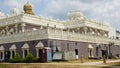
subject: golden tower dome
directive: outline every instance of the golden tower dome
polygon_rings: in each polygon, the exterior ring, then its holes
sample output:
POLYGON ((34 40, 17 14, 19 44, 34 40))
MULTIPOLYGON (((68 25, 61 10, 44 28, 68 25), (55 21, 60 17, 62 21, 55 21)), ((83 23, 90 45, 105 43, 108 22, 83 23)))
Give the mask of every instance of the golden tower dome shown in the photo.
POLYGON ((24 6, 23 8, 24 10, 25 15, 26 14, 30 14, 34 15, 33 10, 32 12, 32 7, 29 3, 28 1, 24 6))

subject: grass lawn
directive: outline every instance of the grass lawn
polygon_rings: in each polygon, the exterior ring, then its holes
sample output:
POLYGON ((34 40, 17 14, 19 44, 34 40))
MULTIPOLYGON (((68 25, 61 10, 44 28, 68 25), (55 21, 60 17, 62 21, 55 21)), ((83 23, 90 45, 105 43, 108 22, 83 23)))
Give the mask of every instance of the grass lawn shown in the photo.
POLYGON ((0 64, 0 68, 11 68, 11 66, 6 64, 0 64))
POLYGON ((107 65, 118 66, 120 66, 120 62, 115 62, 117 63, 107 63, 107 65))
POLYGON ((55 64, 57 65, 45 64, 2 64, 4 65, 0 64, 0 68, 100 68, 102 67, 92 66, 87 66, 73 65, 59 65, 55 64))

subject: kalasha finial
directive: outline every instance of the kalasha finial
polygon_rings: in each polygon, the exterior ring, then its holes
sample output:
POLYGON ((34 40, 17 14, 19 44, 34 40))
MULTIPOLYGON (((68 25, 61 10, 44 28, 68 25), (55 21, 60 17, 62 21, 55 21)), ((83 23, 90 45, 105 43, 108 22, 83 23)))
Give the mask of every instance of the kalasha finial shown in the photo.
POLYGON ((24 6, 23 8, 25 13, 25 14, 29 14, 34 15, 33 10, 32 12, 32 7, 29 2, 29 0, 24 6))

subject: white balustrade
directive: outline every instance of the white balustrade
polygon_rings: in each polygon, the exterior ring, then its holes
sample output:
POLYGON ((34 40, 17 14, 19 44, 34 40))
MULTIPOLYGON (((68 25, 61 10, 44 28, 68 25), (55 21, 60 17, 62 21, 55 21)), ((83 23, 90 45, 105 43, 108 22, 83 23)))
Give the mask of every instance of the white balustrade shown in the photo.
MULTIPOLYGON (((96 43, 109 44, 110 40, 111 41, 113 40, 106 37, 97 36, 89 35, 88 35, 77 33, 69 32, 69 35, 67 31, 56 30, 56 34, 55 34, 54 30, 55 31, 54 29, 49 29, 49 32, 48 29, 42 29, 44 30, 40 29, 38 30, 26 32, 15 34, 3 36, 0 36, 0 44, 7 43, 17 42, 24 41, 36 40, 41 39, 54 39, 63 40, 76 41, 85 42, 96 43)), ((120 40, 114 40, 114 42, 116 45, 120 45, 120 40)))

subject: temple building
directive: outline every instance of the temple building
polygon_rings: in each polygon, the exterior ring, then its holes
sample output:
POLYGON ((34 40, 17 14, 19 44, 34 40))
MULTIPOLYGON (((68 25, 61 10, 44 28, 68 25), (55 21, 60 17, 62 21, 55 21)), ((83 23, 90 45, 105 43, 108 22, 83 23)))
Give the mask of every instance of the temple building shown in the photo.
POLYGON ((49 47, 51 48, 53 52, 59 51, 61 52, 74 51, 76 56, 76 58, 81 58, 79 57, 83 56, 86 58, 94 58, 101 57, 105 54, 108 58, 110 55, 117 56, 115 55, 120 55, 120 39, 116 39, 116 32, 114 28, 105 24, 86 18, 80 11, 76 11, 68 12, 68 19, 65 21, 60 21, 47 18, 40 16, 35 15, 32 9, 32 6, 28 3, 26 3, 23 8, 24 12, 22 13, 21 14, 17 8, 13 8, 8 16, 5 16, 4 13, 0 12, 0 60, 11 59, 13 58, 17 51, 23 59, 24 59, 29 52, 35 57, 39 57, 40 56, 39 49, 41 49, 43 47, 49 47))

